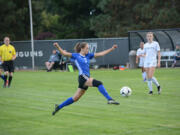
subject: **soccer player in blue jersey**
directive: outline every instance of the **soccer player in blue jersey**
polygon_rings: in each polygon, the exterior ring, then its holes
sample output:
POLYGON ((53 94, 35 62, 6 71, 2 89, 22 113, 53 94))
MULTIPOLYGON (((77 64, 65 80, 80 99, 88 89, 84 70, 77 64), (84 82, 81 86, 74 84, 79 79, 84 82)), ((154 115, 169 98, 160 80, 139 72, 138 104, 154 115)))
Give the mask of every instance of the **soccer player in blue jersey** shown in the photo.
POLYGON ((52 115, 55 115, 58 111, 64 107, 69 105, 79 100, 84 93, 85 93, 89 86, 90 87, 97 87, 100 93, 106 98, 108 102, 106 103, 111 104, 119 105, 119 103, 112 99, 112 98, 108 93, 104 87, 102 82, 92 78, 90 75, 89 67, 90 59, 106 55, 107 54, 114 50, 116 47, 117 49, 117 45, 113 45, 112 48, 106 50, 101 52, 95 53, 89 53, 89 48, 88 43, 84 42, 80 42, 82 43, 77 43, 74 49, 75 49, 76 53, 70 53, 66 51, 65 51, 60 47, 58 43, 54 43, 54 46, 59 50, 62 55, 69 57, 74 60, 75 63, 79 71, 79 77, 78 79, 79 85, 77 90, 73 97, 71 97, 66 100, 59 105, 56 104, 55 106, 55 110, 53 111, 52 115))

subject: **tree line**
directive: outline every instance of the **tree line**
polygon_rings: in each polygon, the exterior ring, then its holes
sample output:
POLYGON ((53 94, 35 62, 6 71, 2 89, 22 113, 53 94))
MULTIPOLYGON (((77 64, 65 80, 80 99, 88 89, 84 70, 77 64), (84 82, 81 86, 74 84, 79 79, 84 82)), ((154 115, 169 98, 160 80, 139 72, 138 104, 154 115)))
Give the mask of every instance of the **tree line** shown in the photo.
MULTIPOLYGON (((38 40, 51 39, 95 38, 114 37, 120 37, 127 36, 127 32, 131 30, 156 29, 175 28, 180 27, 180 0, 32 0, 33 22, 34 34, 34 38, 38 40)), ((12 40, 30 40, 30 32, 29 13, 28 0, 0 0, 0 19, 1 17, 0 26, 0 37, 2 40, 4 36, 10 36, 12 40)))

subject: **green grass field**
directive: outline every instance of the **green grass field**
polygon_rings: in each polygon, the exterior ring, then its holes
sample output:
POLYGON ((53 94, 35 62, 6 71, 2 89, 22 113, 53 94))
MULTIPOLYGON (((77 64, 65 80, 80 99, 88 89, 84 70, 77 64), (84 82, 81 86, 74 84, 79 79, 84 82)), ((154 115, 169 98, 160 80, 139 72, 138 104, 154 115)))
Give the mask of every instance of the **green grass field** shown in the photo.
MULTIPOLYGON (((89 88, 85 95, 77 102, 63 109, 54 116, 51 115, 55 103, 60 103, 69 97, 73 96, 77 88, 77 77, 78 73, 60 72, 52 72, 48 73, 44 71, 32 72, 26 72, 24 71, 15 73, 11 88, 0 88, 0 135, 180 135, 180 69, 157 69, 155 75, 162 87, 162 94, 158 95, 155 86, 154 89, 154 95, 147 95, 148 91, 147 84, 142 82, 142 79, 140 69, 136 70, 117 71, 109 70, 101 70, 91 71, 91 75, 95 78, 104 82, 104 84, 110 95, 115 99, 120 102, 120 106, 108 105, 104 97, 100 94, 96 88, 89 88), (129 86, 132 90, 132 94, 129 98, 121 97, 119 91, 122 86, 129 86)), ((0 84, 2 85, 2 80, 0 80, 0 84)))

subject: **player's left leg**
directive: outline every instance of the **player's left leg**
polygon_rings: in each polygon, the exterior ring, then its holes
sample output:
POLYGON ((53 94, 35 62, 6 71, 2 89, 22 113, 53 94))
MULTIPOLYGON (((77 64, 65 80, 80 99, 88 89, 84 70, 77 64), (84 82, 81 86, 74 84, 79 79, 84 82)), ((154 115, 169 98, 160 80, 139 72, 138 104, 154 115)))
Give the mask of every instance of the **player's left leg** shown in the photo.
POLYGON ((5 80, 4 78, 4 83, 3 87, 6 88, 7 84, 6 86, 8 80, 9 72, 7 71, 5 71, 4 76, 5 80))
POLYGON ((13 72, 11 72, 9 73, 8 84, 7 82, 9 88, 11 85, 12 80, 13 76, 13 72))
POLYGON ((14 66, 13 61, 10 61, 8 66, 9 76, 8 80, 7 85, 9 88, 11 86, 11 82, 13 78, 14 68, 14 66))
POLYGON ((104 86, 103 87, 103 83, 102 82, 92 78, 90 78, 86 81, 85 86, 93 87, 97 87, 100 93, 108 100, 108 104, 114 104, 118 105, 119 103, 112 99, 112 98, 108 93, 104 86))
POLYGON ((156 85, 158 92, 159 95, 161 92, 161 88, 159 83, 155 77, 154 78, 155 67, 152 67, 152 71, 151 74, 152 78, 152 82, 156 85))

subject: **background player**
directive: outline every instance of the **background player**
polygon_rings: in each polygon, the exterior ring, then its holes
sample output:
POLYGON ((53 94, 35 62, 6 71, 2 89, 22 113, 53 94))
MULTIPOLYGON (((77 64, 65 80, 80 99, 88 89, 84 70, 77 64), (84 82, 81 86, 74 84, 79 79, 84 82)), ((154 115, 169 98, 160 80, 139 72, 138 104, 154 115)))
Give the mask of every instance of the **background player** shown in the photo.
POLYGON ((98 57, 103 56, 109 53, 115 49, 116 47, 117 49, 117 45, 113 45, 113 47, 104 51, 97 53, 89 53, 89 48, 88 43, 84 42, 80 43, 77 43, 75 47, 75 51, 78 53, 70 53, 63 50, 58 44, 59 43, 54 43, 54 46, 59 50, 62 55, 70 57, 74 60, 77 67, 79 71, 79 78, 78 76, 79 85, 77 90, 74 96, 69 98, 58 106, 57 104, 55 107, 55 111, 51 114, 54 115, 56 113, 65 106, 72 104, 74 102, 78 101, 88 88, 89 87, 97 87, 101 94, 103 94, 106 99, 108 100, 108 104, 114 104, 118 105, 119 103, 113 100, 109 95, 103 85, 102 82, 92 78, 93 77, 90 77, 89 67, 90 59, 92 59, 94 57, 98 57))
POLYGON ((160 61, 161 57, 160 52, 160 47, 158 42, 154 41, 153 40, 153 34, 152 32, 148 32, 146 36, 148 42, 144 45, 145 58, 144 63, 144 67, 146 70, 148 80, 149 94, 153 94, 152 86, 152 82, 156 85, 158 90, 158 94, 160 94, 161 90, 160 86, 157 80, 154 76, 154 74, 156 66, 160 67, 160 61), (157 54, 158 56, 158 63, 157 60, 157 54))
POLYGON ((45 63, 47 70, 47 72, 50 72, 52 69, 54 65, 59 65, 60 59, 61 59, 61 55, 58 51, 54 50, 53 50, 51 55, 50 56, 48 61, 46 62, 45 63))
POLYGON ((140 47, 137 51, 136 57, 136 61, 137 65, 139 60, 139 67, 141 67, 142 71, 142 76, 145 83, 146 79, 146 73, 144 67, 144 42, 140 42, 140 47))
POLYGON ((173 62, 172 67, 176 67, 175 66, 177 62, 177 60, 180 60, 180 46, 178 45, 176 45, 175 53, 173 62))

